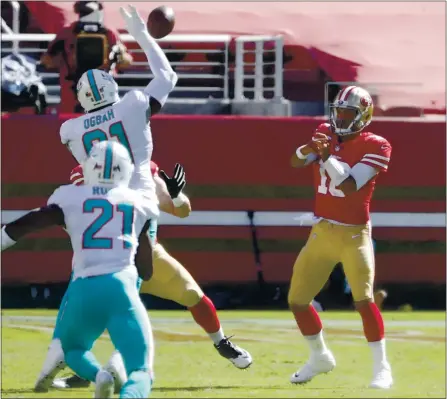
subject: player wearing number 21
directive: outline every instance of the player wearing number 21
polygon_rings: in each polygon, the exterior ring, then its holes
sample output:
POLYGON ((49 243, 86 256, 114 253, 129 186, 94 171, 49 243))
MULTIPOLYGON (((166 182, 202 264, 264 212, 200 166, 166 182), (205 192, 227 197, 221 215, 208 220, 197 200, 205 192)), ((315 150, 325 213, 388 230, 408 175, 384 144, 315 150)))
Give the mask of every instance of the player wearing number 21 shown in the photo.
POLYGON ((326 282, 335 264, 341 262, 352 290, 355 306, 362 319, 364 333, 372 351, 373 363, 373 379, 369 387, 387 389, 393 382, 390 366, 386 356, 383 318, 373 299, 374 262, 369 207, 378 174, 387 171, 391 153, 391 146, 387 140, 365 130, 372 120, 373 105, 370 93, 359 87, 351 86, 340 90, 330 108, 330 124, 320 125, 309 142, 297 149, 291 160, 292 166, 298 168, 310 165, 313 169, 315 189, 315 223, 306 244, 302 249, 294 265, 288 300, 299 329, 309 344, 311 352, 309 361, 290 378, 292 383, 304 383, 319 374, 331 371, 336 365, 335 358, 324 342, 321 321, 317 313, 310 303, 326 282))
POLYGON ((95 342, 107 328, 114 346, 122 355, 128 377, 120 392, 120 398, 148 398, 151 389, 153 366, 153 338, 149 319, 145 308, 139 296, 137 285, 138 277, 149 281, 153 272, 152 245, 147 232, 152 221, 159 217, 158 205, 147 197, 143 190, 131 190, 128 186, 134 168, 127 149, 117 142, 109 141, 95 144, 83 165, 85 186, 66 185, 59 187, 48 200, 47 205, 32 211, 3 227, 1 234, 1 251, 9 247, 23 237, 42 228, 58 225, 64 226, 70 238, 74 253, 73 276, 69 290, 69 297, 66 301, 58 321, 60 343, 67 363, 76 373, 85 379, 96 383, 95 398, 110 398, 114 390, 113 374, 101 366, 91 350, 95 342))

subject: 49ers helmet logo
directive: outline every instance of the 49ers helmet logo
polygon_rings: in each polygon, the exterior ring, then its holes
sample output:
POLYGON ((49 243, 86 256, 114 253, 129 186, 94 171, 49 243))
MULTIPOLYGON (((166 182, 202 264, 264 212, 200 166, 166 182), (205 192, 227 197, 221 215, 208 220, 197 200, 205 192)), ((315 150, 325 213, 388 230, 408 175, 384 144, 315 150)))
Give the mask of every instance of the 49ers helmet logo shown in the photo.
POLYGON ((372 100, 371 97, 367 96, 363 96, 360 100, 360 104, 364 107, 367 107, 371 105, 372 104, 372 100))

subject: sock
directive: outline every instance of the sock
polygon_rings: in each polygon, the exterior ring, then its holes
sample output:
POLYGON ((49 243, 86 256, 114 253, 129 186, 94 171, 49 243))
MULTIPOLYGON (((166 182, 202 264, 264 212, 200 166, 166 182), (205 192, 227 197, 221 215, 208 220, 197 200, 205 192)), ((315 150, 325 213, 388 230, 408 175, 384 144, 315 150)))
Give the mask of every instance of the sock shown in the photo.
POLYGON ((188 308, 197 324, 199 324, 208 334, 215 344, 217 344, 224 338, 224 334, 219 321, 216 310, 212 301, 208 297, 204 295, 198 303, 192 307, 188 308))
POLYGON ((318 334, 322 329, 322 323, 320 318, 317 312, 313 306, 310 304, 306 310, 299 311, 295 311, 292 309, 295 319, 297 323, 298 327, 303 335, 304 336, 314 336, 318 334))
POLYGON ((77 350, 72 350, 67 352, 65 356, 67 364, 78 376, 88 381, 95 382, 97 373, 100 371, 101 367, 93 353, 89 351, 77 350))
POLYGON ((373 342, 369 342, 369 346, 370 346, 372 352, 374 365, 388 365, 388 362, 386 354, 386 350, 385 339, 381 339, 383 340, 373 342))
POLYGON ((148 398, 151 391, 152 382, 150 375, 147 371, 135 371, 130 374, 128 380, 122 388, 120 392, 120 398, 148 398))
POLYGON ((218 331, 214 333, 208 333, 209 336, 215 345, 218 345, 225 337, 222 327, 220 327, 218 331))
MULTIPOLYGON (((64 355, 62 348, 61 343, 59 339, 53 339, 50 344, 48 350, 46 358, 39 376, 39 380, 53 372, 56 368, 62 364, 64 366, 59 368, 62 370, 65 366, 64 355)), ((53 375, 56 376, 57 373, 53 375)))
POLYGON ((312 352, 313 353, 322 353, 328 351, 328 349, 325 343, 323 336, 323 331, 321 330, 318 334, 312 335, 304 336, 307 341, 312 352))
POLYGON ((368 342, 376 342, 382 340, 384 337, 384 325, 382 316, 378 308, 375 303, 366 303, 358 309, 362 319, 363 324, 364 334, 368 342))
POLYGON ((114 378, 107 370, 102 369, 98 371, 95 380, 95 398, 112 397, 114 389, 114 378))

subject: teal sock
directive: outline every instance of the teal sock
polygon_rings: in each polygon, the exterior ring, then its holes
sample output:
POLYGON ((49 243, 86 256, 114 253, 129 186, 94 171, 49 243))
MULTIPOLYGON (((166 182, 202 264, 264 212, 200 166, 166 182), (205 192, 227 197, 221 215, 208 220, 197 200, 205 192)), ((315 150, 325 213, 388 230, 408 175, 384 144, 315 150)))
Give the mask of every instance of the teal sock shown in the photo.
POLYGON ((76 350, 71 350, 65 354, 65 360, 67 364, 78 376, 91 382, 95 382, 96 376, 101 367, 99 363, 95 357, 92 352, 88 351, 76 350))
POLYGON ((120 398, 148 398, 151 391, 152 382, 148 371, 133 371, 129 376, 127 382, 123 386, 120 392, 120 398))

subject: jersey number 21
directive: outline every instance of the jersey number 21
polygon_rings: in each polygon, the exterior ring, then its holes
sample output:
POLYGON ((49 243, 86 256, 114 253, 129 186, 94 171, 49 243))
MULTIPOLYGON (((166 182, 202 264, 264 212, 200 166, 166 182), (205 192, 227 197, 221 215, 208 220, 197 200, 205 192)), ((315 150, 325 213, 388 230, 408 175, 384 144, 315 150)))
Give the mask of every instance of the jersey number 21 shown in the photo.
MULTIPOLYGON (((124 238, 132 235, 134 211, 134 207, 127 204, 112 205, 108 200, 99 198, 95 199, 88 199, 84 202, 83 209, 83 213, 93 213, 97 208, 102 212, 85 231, 82 237, 82 245, 84 249, 113 249, 113 238, 107 237, 98 237, 96 236, 105 225, 113 219, 115 211, 122 213, 122 234, 124 238)), ((123 240, 123 248, 127 249, 132 247, 132 245, 128 240, 123 240)))

